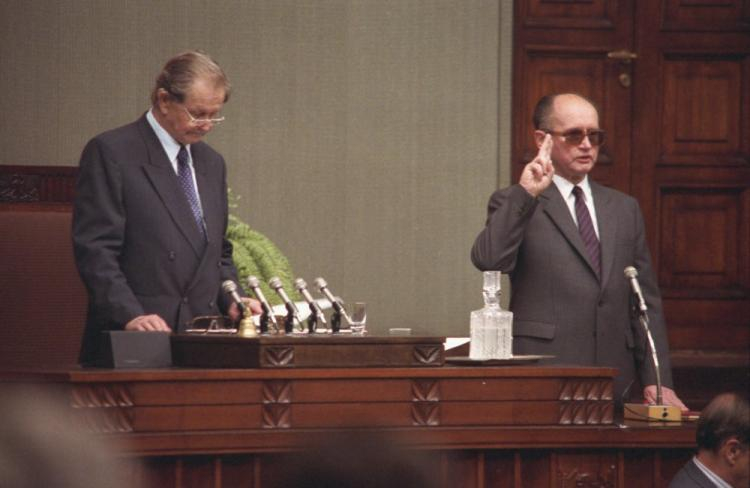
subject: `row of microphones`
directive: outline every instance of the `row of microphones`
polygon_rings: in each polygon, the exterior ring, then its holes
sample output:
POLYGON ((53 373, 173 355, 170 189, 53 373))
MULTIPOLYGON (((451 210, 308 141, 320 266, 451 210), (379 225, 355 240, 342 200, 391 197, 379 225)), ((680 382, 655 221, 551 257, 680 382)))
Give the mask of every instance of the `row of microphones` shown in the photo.
MULTIPOLYGON (((268 283, 281 299, 287 312, 284 320, 283 327, 286 334, 296 332, 305 333, 305 327, 302 321, 297 307, 287 294, 279 277, 272 277, 268 283)), ((259 280, 255 275, 247 278, 247 286, 260 303, 262 311, 259 321, 261 335, 270 331, 277 333, 281 330, 273 310, 261 289, 259 280)), ((307 320, 307 332, 312 333, 316 331, 318 327, 327 328, 328 323, 321 307, 311 294, 304 279, 298 277, 294 282, 294 286, 310 308, 310 313, 307 320)), ((331 304, 333 309, 331 317, 331 332, 336 333, 340 331, 342 317, 348 325, 352 323, 341 301, 332 294, 328 287, 327 283, 322 277, 318 277, 312 283, 331 304)), ((222 289, 237 305, 243 318, 248 314, 248 310, 237 290, 237 286, 232 280, 227 280, 222 283, 222 289)))

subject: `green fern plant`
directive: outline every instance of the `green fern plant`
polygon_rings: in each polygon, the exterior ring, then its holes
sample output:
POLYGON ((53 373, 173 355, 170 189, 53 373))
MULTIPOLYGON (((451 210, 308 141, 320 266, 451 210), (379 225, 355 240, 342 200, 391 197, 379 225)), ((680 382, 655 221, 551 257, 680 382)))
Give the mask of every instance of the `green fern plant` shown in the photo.
MULTIPOLYGON (((252 275, 256 276, 260 282, 260 288, 270 303, 274 305, 283 303, 275 291, 270 288, 267 283, 273 276, 277 276, 281 279, 284 289, 292 300, 297 301, 301 299, 293 285, 294 275, 288 260, 274 243, 263 234, 251 228, 237 216, 230 213, 228 220, 227 237, 233 246, 233 259, 238 271, 239 277, 243 288, 247 288, 247 278, 252 275)), ((228 190, 230 210, 238 207, 237 201, 241 198, 228 190)))

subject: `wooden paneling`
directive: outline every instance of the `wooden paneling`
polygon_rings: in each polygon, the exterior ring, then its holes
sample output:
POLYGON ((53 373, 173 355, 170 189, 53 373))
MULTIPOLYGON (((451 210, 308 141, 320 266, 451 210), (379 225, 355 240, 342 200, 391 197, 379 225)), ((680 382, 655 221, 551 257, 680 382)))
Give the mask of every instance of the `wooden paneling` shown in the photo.
POLYGON ((730 56, 725 53, 713 53, 689 56, 665 53, 664 68, 663 109, 662 155, 657 165, 708 165, 718 167, 725 165, 748 164, 748 116, 746 107, 743 108, 743 88, 750 86, 749 80, 745 79, 743 65, 750 61, 749 57, 738 55, 730 56))
MULTIPOLYGON (((538 413, 570 403, 570 382, 599 381, 614 371, 600 368, 499 367, 449 367, 441 368, 405 368, 266 370, 75 370, 0 374, 0 381, 51 383, 69 395, 60 407, 64 414, 98 411, 111 420, 120 415, 131 424, 128 430, 88 426, 122 449, 122 454, 143 461, 129 469, 133 487, 226 487, 281 488, 280 480, 300 469, 306 481, 326 473, 341 475, 354 469, 359 485, 391 470, 399 476, 427 472, 430 487, 611 487, 663 487, 693 452, 694 424, 653 426, 643 424, 553 425, 538 413), (490 390, 514 390, 521 380, 562 377, 554 396, 537 400, 494 402, 490 390), (260 384, 303 384, 309 380, 320 390, 309 403, 301 402, 293 394, 306 388, 276 389, 270 401, 260 384), (290 412, 284 428, 268 428, 257 414, 268 406, 283 408, 290 412), (440 423, 413 422, 413 406, 430 404, 440 411, 440 423), (404 381, 394 402, 377 401, 377 393, 382 387, 392 397, 394 381, 404 381), (452 396, 464 401, 441 400, 441 381, 452 381, 452 396), (357 384, 360 379, 373 394, 366 398, 352 394, 357 384), (320 402, 327 391, 337 391, 340 401, 320 402), (163 392, 161 405, 154 405, 153 387, 163 392), (488 382, 490 389, 477 389, 477 380, 488 382), (252 392, 252 398, 236 394, 239 390, 252 392), (359 427, 356 432, 339 429, 348 426, 359 427), (221 404, 220 399, 241 403, 221 404)), ((580 387, 573 396, 584 399, 595 394, 580 387)), ((404 482, 386 486, 413 486, 404 482)), ((499 398, 514 399, 512 393, 499 398)))
POLYGON ((72 204, 76 179, 78 167, 52 166, 24 166, 0 165, 0 203, 30 203, 34 202, 72 204))
POLYGON ((750 190, 745 186, 740 185, 731 187, 661 187, 660 263, 659 278, 665 297, 686 298, 749 299, 750 283, 748 253, 742 245, 747 243, 750 201, 750 190))
MULTIPOLYGON (((660 488, 666 487, 673 476, 692 455, 691 451, 682 449, 657 450, 610 449, 603 452, 589 449, 550 452, 546 450, 488 450, 436 451, 424 456, 422 461, 435 478, 429 486, 437 488, 484 488, 507 487, 530 488, 544 487, 567 488, 615 488, 619 487, 660 488)), ((133 480, 142 480, 137 485, 145 488, 182 487, 246 488, 261 487, 278 487, 277 481, 290 467, 291 456, 267 455, 227 455, 182 457, 178 458, 162 457, 148 460, 134 475, 133 480)), ((343 463, 352 463, 345 452, 332 452, 331 456, 343 463)), ((380 465, 371 469, 383 469, 380 465)))
POLYGON ((662 0, 663 6, 662 29, 667 30, 692 31, 741 31, 750 29, 750 3, 742 0, 662 0), (711 22, 705 22, 708 18, 711 22))
POLYGON ((546 27, 580 29, 614 29, 615 3, 604 0, 531 0, 527 2, 520 2, 524 12, 522 18, 525 26, 540 28, 546 27))

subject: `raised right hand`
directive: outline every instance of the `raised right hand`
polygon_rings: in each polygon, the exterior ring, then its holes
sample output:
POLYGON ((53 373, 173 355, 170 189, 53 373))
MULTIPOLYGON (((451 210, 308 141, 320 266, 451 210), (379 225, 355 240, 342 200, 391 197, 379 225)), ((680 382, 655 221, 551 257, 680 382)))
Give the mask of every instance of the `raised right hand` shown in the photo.
POLYGON ((124 329, 128 331, 156 331, 171 332, 171 328, 167 324, 161 317, 155 314, 149 315, 142 315, 134 318, 125 325, 124 329))
POLYGON ((530 194, 535 197, 542 193, 551 183, 554 173, 554 169, 551 158, 552 138, 550 134, 546 134, 544 139, 535 158, 525 166, 520 177, 519 184, 530 194))

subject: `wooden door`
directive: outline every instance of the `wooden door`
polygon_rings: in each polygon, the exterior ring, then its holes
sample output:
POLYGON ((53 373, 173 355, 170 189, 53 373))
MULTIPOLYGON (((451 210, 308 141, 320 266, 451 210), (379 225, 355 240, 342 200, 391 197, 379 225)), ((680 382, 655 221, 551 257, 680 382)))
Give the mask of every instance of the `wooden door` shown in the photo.
POLYGON ((514 21, 513 136, 513 177, 516 181, 523 166, 536 153, 532 138, 531 112, 538 97, 550 92, 575 91, 587 95, 599 105, 602 128, 607 129, 607 140, 592 178, 638 197, 644 213, 650 247, 663 295, 674 364, 689 364, 691 358, 713 367, 730 357, 730 363, 744 368, 745 385, 750 347, 750 0, 516 0, 514 21))

